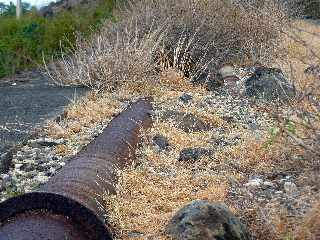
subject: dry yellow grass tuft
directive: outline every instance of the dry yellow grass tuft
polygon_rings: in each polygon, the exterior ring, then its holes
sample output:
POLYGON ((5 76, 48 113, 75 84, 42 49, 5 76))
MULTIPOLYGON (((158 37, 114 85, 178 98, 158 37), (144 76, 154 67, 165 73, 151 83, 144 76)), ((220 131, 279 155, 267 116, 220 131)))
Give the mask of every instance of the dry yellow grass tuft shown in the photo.
POLYGON ((142 234, 141 239, 145 239, 151 237, 158 239, 166 239, 164 232, 165 226, 176 211, 184 205, 192 200, 201 199, 212 201, 224 201, 227 187, 227 183, 223 180, 216 176, 212 175, 204 170, 195 175, 192 170, 197 168, 196 164, 189 169, 184 166, 177 164, 175 158, 154 153, 150 148, 146 148, 139 159, 138 167, 132 169, 128 169, 122 172, 119 184, 117 195, 108 200, 108 209, 112 213, 110 217, 112 222, 116 227, 121 229, 120 238, 125 239, 129 238, 128 234, 135 232, 142 234))
POLYGON ((319 239, 320 237, 320 204, 319 199, 309 211, 303 219, 301 224, 296 234, 296 239, 299 240, 310 240, 319 239))

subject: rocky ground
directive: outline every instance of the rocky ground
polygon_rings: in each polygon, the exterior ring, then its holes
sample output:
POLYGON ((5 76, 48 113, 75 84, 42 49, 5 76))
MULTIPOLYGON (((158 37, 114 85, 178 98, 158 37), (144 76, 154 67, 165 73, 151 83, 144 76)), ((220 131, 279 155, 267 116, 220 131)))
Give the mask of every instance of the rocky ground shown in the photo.
MULTIPOLYGON (((118 235, 120 239, 168 239, 168 233, 176 239, 211 239, 212 235, 220 239, 229 239, 225 231, 218 233, 206 229, 206 223, 199 223, 199 216, 206 218, 212 209, 220 209, 219 202, 224 202, 246 225, 252 239, 278 239, 282 237, 289 237, 299 224, 300 219, 311 209, 319 195, 316 181, 304 181, 311 174, 298 165, 305 160, 300 154, 289 154, 279 145, 274 137, 277 121, 273 116, 279 107, 284 115, 290 112, 288 105, 284 102, 274 101, 270 102, 270 96, 264 96, 265 100, 248 96, 248 82, 255 81, 249 77, 257 70, 251 68, 243 69, 239 68, 237 72, 240 79, 236 82, 240 95, 223 87, 210 92, 201 87, 180 84, 184 80, 179 76, 170 73, 162 78, 163 83, 155 95, 153 104, 155 109, 153 118, 155 123, 152 129, 146 133, 146 143, 138 152, 139 157, 135 166, 120 173, 122 178, 118 187, 118 195, 111 199, 106 198, 106 204, 111 216, 111 220, 119 231, 118 235), (189 203, 192 204, 179 214, 184 217, 174 217, 175 213, 189 203), (197 200, 206 200, 214 204, 207 208, 207 202, 197 202, 197 200)), ((266 70, 269 74, 259 73, 260 78, 269 83, 284 76, 277 71, 266 70)), ((276 86, 272 84, 265 87, 275 90, 276 86)), ((288 94, 281 96, 286 98, 292 89, 287 87, 288 94)), ((222 224, 220 216, 215 224, 222 224)), ((275 93, 269 89, 263 92, 275 93)), ((244 236, 235 239, 248 239, 244 236)))
POLYGON ((52 119, 59 115, 63 110, 65 106, 75 101, 85 93, 87 89, 80 87, 61 87, 57 86, 46 77, 38 71, 31 71, 19 74, 6 79, 1 79, 0 83, 0 166, 1 172, 5 172, 7 168, 3 162, 5 157, 4 154, 10 149, 16 145, 22 143, 30 135, 32 135, 32 131, 43 124, 45 120, 52 119))

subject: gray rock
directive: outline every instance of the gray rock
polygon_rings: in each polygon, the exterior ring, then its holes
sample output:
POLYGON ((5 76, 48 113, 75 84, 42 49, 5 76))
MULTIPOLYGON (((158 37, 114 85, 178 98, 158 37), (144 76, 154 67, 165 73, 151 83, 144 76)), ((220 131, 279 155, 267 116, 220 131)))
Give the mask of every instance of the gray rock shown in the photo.
POLYGON ((246 95, 269 101, 276 100, 287 100, 293 98, 296 94, 294 86, 286 79, 283 73, 280 69, 272 68, 261 67, 257 68, 252 76, 246 80, 245 84, 246 90, 246 95))
POLYGON ((166 233, 176 240, 248 240, 249 238, 246 228, 241 223, 239 219, 230 212, 225 204, 217 203, 211 203, 207 201, 193 201, 178 211, 167 226, 166 229, 166 233))
POLYGON ((160 151, 167 150, 168 150, 170 145, 168 139, 165 137, 159 134, 158 134, 154 136, 152 140, 155 146, 157 146, 157 147, 160 151))
POLYGON ((179 97, 179 100, 186 104, 192 100, 193 99, 192 95, 185 93, 183 94, 179 97))
POLYGON ((180 152, 179 161, 190 162, 194 162, 198 160, 202 157, 207 156, 209 156, 213 154, 213 152, 214 151, 203 148, 185 148, 180 152))
POLYGON ((12 177, 8 174, 2 174, 1 177, 1 184, 3 188, 10 186, 12 181, 12 177))
POLYGON ((304 70, 304 73, 308 75, 319 76, 320 76, 320 65, 312 65, 310 66, 304 70))
POLYGON ((35 170, 35 163, 28 162, 23 164, 22 165, 20 169, 21 170, 27 172, 29 172, 35 170))
POLYGON ((35 143, 36 143, 42 146, 52 147, 58 145, 60 145, 66 143, 66 140, 64 139, 57 139, 45 138, 41 138, 36 140, 35 139, 35 143))
POLYGON ((8 152, 1 154, 0 152, 0 173, 7 173, 12 165, 12 161, 14 152, 14 150, 9 150, 8 152))
POLYGON ((251 179, 248 181, 249 182, 243 185, 247 187, 250 189, 256 189, 261 187, 263 183, 263 180, 259 178, 253 178, 255 179, 251 179))
POLYGON ((284 184, 284 188, 285 192, 289 195, 292 195, 296 193, 297 191, 297 187, 295 183, 291 182, 285 182, 284 184))
POLYGON ((170 119, 176 122, 178 128, 179 128, 188 133, 192 132, 209 131, 212 129, 211 125, 201 120, 192 114, 188 113, 187 114, 182 112, 174 111, 165 111, 160 118, 162 120, 166 120, 170 119))

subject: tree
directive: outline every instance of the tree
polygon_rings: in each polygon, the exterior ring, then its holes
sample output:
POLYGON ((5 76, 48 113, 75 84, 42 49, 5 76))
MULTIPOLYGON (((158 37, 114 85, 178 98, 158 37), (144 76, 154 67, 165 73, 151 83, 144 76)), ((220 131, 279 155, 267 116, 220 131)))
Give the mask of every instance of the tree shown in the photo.
MULTIPOLYGON (((0 16, 10 16, 12 17, 16 15, 16 5, 12 2, 8 3, 10 4, 0 3, 0 16)), ((31 5, 29 3, 23 2, 22 5, 22 13, 24 14, 28 12, 32 9, 31 5)))

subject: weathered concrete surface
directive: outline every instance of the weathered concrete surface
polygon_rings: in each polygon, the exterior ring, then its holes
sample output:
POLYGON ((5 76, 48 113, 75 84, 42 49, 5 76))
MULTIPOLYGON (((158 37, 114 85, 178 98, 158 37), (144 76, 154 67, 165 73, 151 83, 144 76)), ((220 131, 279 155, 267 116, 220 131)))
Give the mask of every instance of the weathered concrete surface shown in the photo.
POLYGON ((7 79, 0 79, 0 155, 10 147, 19 143, 29 134, 30 130, 44 122, 46 120, 54 117, 60 113, 66 105, 83 95, 88 90, 82 87, 78 88, 72 87, 62 87, 56 86, 39 72, 33 71, 31 72, 27 72, 14 76, 11 80, 7 79))

